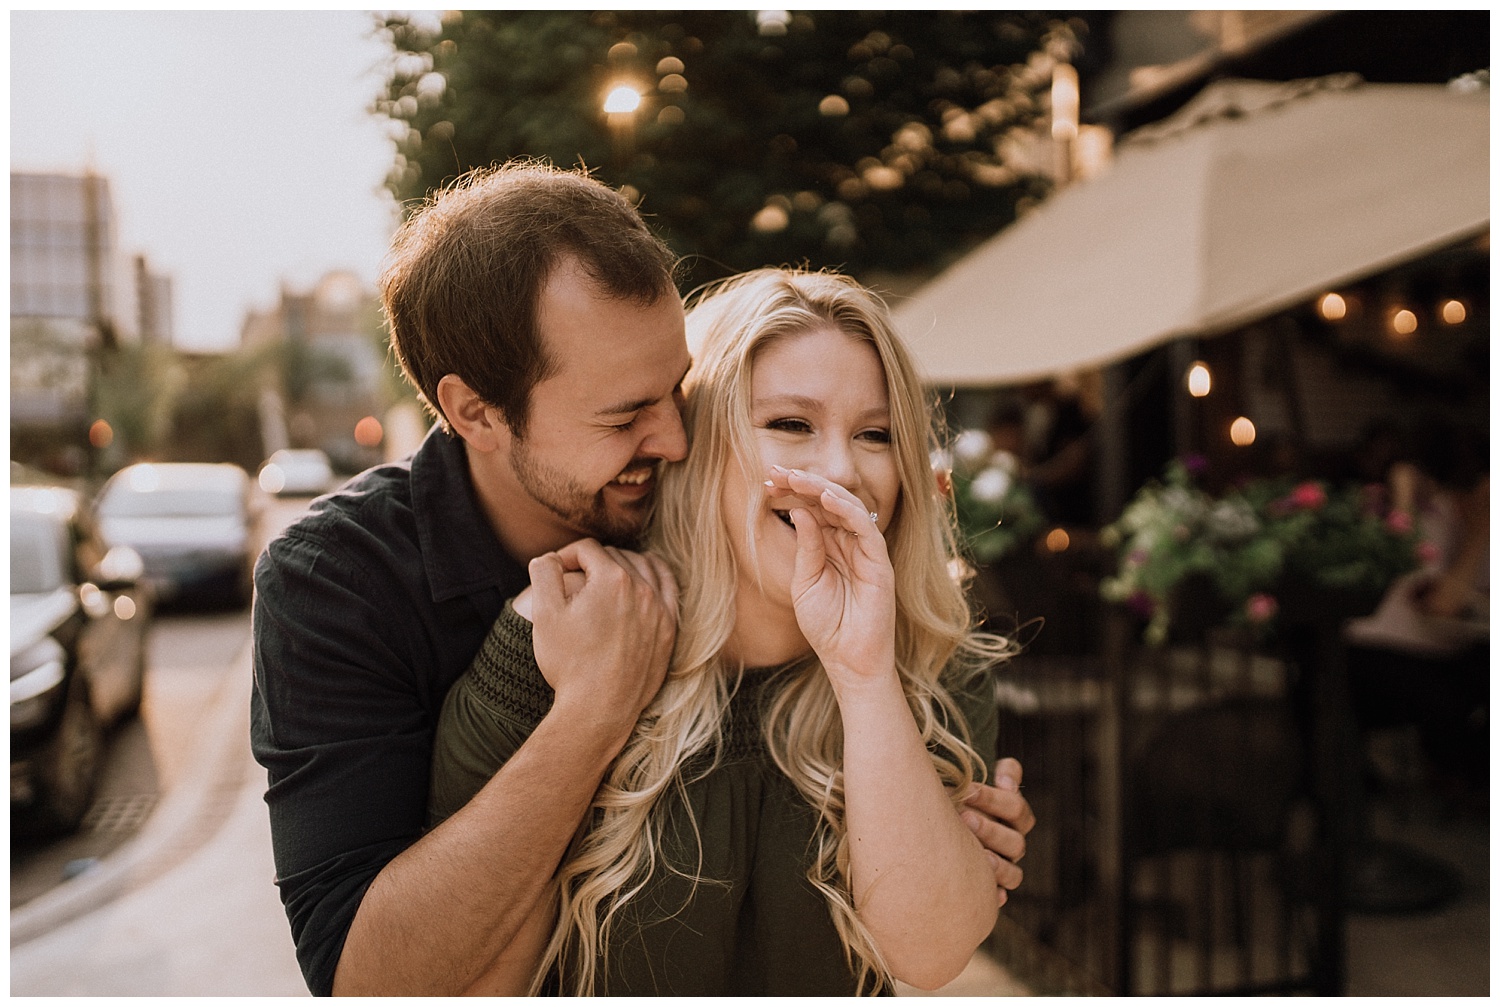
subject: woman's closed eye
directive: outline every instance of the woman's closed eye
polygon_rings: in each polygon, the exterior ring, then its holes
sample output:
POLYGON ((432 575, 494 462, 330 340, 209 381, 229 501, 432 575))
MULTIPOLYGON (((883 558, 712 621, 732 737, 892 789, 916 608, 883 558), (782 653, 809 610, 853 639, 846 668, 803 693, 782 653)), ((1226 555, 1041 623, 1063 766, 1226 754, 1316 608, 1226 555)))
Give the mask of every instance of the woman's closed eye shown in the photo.
POLYGON ((812 431, 811 423, 803 419, 792 417, 771 419, 765 425, 766 429, 776 431, 794 433, 808 433, 812 431))
POLYGON ((869 428, 856 435, 858 439, 877 444, 888 445, 891 441, 891 435, 889 429, 883 428, 869 428))

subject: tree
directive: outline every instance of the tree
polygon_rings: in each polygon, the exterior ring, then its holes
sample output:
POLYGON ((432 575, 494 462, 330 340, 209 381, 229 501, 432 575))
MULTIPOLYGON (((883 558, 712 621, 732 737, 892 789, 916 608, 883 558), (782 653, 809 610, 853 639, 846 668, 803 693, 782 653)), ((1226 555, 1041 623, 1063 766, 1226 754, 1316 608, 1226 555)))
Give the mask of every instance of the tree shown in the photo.
POLYGON ((415 200, 472 168, 526 156, 591 168, 598 177, 636 197, 655 230, 687 259, 693 283, 769 262, 840 266, 855 274, 934 269, 1013 220, 1019 209, 1045 195, 1047 163, 1027 163, 1056 60, 1074 58, 1091 23, 1086 16, 1043 12, 973 11, 666 12, 482 11, 416 16, 388 15, 377 23, 392 47, 388 84, 372 110, 390 119, 397 152, 388 184, 399 200, 415 200), (634 113, 604 113, 603 96, 616 83, 628 83, 643 97, 634 113))

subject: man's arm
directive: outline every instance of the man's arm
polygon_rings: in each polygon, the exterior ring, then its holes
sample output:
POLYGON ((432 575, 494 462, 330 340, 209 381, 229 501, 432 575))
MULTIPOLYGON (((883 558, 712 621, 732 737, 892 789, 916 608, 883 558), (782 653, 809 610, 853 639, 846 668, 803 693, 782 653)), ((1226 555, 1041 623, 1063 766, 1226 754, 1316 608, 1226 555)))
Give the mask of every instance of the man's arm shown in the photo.
POLYGON ((367 890, 350 929, 333 981, 336 995, 459 993, 468 988, 509 946, 539 902, 601 779, 664 678, 675 632, 676 587, 663 564, 584 541, 532 561, 534 636, 538 664, 556 694, 551 710, 530 737, 482 790, 465 806, 386 865, 367 890), (565 594, 563 576, 569 568, 583 571, 583 587, 565 594))
POLYGON ((1014 758, 1005 758, 995 764, 995 786, 977 785, 966 799, 967 809, 961 817, 985 848, 995 873, 999 905, 1004 905, 1010 892, 1015 890, 1022 882, 1022 871, 1018 864, 1025 852, 1027 836, 1037 822, 1032 810, 1020 791, 1023 766, 1014 758))

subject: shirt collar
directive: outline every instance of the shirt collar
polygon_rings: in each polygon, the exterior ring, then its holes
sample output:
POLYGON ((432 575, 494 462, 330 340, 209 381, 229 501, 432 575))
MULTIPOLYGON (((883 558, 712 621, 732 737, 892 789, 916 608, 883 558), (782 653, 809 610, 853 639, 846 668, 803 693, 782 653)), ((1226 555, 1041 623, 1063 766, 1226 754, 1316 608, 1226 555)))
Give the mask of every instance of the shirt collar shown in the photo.
POLYGON ((465 448, 462 439, 445 431, 435 423, 411 460, 411 489, 414 515, 421 550, 434 601, 441 601, 493 587, 517 590, 527 582, 524 568, 505 552, 481 511, 472 483, 465 448))

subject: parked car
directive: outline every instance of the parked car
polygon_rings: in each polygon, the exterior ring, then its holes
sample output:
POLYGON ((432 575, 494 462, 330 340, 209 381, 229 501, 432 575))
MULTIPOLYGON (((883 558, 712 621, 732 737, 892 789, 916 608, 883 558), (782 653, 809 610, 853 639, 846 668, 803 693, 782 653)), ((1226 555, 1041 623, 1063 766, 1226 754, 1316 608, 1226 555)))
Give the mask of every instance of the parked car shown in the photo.
POLYGON ((107 547, 79 494, 63 488, 11 487, 10 618, 11 807, 13 828, 51 834, 70 832, 79 825, 91 801, 99 771, 105 730, 138 710, 147 658, 147 640, 153 601, 140 579, 144 564, 129 547, 107 547))
POLYGON ((144 561, 145 577, 160 601, 228 601, 241 607, 250 601, 253 564, 256 555, 255 528, 262 507, 256 486, 239 466, 223 463, 138 463, 118 471, 101 490, 97 507, 100 526, 107 543, 132 547, 144 561))
POLYGON ((313 496, 323 493, 332 487, 335 477, 329 457, 324 451, 316 449, 282 449, 274 452, 260 467, 257 483, 264 492, 280 496, 313 496))

